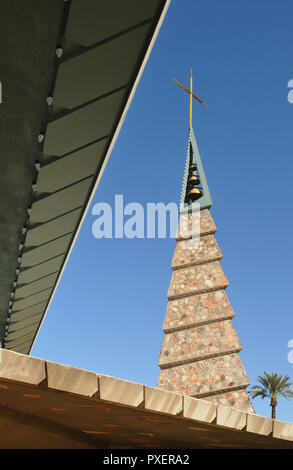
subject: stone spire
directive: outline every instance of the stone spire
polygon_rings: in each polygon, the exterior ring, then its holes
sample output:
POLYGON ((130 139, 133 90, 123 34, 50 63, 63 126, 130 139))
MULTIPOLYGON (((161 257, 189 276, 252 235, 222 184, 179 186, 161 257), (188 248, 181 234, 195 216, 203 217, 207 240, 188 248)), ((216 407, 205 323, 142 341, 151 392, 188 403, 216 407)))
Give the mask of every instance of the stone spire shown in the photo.
POLYGON ((167 390, 174 391, 254 413, 254 411, 246 391, 249 381, 238 354, 242 347, 232 323, 234 313, 225 290, 229 286, 220 263, 222 254, 215 238, 216 227, 209 211, 212 202, 192 127, 189 130, 188 147, 181 202, 185 207, 181 209, 177 242, 172 264, 173 273, 168 293, 168 305, 163 329, 165 334, 159 360, 160 371, 158 387, 167 390))

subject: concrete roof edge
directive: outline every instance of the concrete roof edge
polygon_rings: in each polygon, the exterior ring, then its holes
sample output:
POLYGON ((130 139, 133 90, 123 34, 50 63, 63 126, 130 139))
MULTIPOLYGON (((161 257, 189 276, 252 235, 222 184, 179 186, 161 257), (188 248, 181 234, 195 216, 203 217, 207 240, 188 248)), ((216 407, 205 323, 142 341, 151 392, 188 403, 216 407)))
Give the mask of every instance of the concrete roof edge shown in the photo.
POLYGON ((196 423, 211 425, 217 428, 228 428, 233 431, 256 434, 266 437, 288 441, 293 441, 293 423, 284 422, 257 415, 226 406, 216 405, 212 402, 183 395, 173 392, 85 370, 25 355, 4 349, 0 349, 0 382, 14 382, 25 385, 33 385, 40 390, 44 389, 92 399, 95 404, 96 400, 128 407, 140 408, 146 412, 158 413, 167 416, 176 416, 183 419, 187 419, 196 423))

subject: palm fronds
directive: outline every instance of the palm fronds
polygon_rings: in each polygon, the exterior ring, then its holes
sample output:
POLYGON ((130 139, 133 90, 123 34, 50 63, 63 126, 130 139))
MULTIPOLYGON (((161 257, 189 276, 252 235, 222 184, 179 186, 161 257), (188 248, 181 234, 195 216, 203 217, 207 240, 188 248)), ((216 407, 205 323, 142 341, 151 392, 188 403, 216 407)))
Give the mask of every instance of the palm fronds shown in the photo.
POLYGON ((258 397, 271 399, 271 406, 275 408, 277 404, 277 398, 279 395, 284 397, 288 400, 293 397, 293 382, 290 382, 290 376, 286 375, 274 373, 270 373, 264 372, 264 376, 258 376, 256 380, 260 383, 252 387, 248 393, 254 398, 258 397))

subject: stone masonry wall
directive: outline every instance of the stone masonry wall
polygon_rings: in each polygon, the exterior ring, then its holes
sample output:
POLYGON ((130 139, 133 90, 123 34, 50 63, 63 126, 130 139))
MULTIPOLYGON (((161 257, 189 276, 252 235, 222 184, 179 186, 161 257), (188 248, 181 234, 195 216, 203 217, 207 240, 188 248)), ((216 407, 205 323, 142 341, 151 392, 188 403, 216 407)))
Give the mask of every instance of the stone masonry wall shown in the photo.
POLYGON ((199 232, 201 236, 206 234, 215 233, 217 230, 214 222, 212 218, 208 209, 203 210, 187 214, 181 215, 178 229, 177 240, 185 239, 189 239, 193 234, 193 226, 196 230, 196 235, 197 233, 198 224, 200 228, 199 232))
POLYGON ((246 387, 249 383, 247 376, 237 353, 207 359, 166 369, 161 371, 158 386, 165 389, 167 384, 168 390, 180 393, 185 393, 192 396, 201 397, 205 397, 218 391, 222 392, 226 391, 230 391, 237 387, 246 387))
POLYGON ((190 361, 219 355, 226 352, 231 352, 240 351, 242 347, 235 330, 232 324, 231 320, 225 320, 202 325, 195 328, 186 329, 166 334, 164 338, 159 362, 159 366, 162 368, 172 365, 185 363, 190 361))
POLYGON ((173 272, 168 293, 169 302, 163 327, 165 334, 159 360, 161 370, 158 383, 159 388, 183 393, 247 411, 254 412, 246 391, 249 381, 238 354, 242 347, 232 323, 234 313, 225 291, 228 284, 220 263, 222 255, 215 238, 216 227, 208 209, 197 212, 181 215, 176 247, 172 263, 173 272))
POLYGON ((168 293, 168 298, 169 300, 191 294, 226 288, 228 286, 228 282, 225 276, 219 261, 214 261, 209 263, 176 269, 173 273, 170 286, 168 293))
POLYGON ((181 328, 191 327, 197 324, 205 323, 219 320, 223 320, 234 317, 234 313, 225 291, 222 289, 214 291, 190 296, 169 301, 163 329, 166 333, 167 332, 181 328))
POLYGON ((211 261, 218 260, 222 258, 222 254, 219 248, 215 238, 213 234, 202 236, 201 235, 200 240, 192 238, 187 240, 182 240, 178 241, 176 247, 172 263, 172 269, 176 269, 182 266, 189 266, 197 264, 205 263, 211 261))
POLYGON ((223 405, 228 406, 242 410, 247 412, 254 413, 254 410, 252 406, 247 392, 244 387, 244 389, 240 389, 236 391, 230 391, 225 393, 219 394, 204 398, 205 400, 210 401, 218 405, 223 405))

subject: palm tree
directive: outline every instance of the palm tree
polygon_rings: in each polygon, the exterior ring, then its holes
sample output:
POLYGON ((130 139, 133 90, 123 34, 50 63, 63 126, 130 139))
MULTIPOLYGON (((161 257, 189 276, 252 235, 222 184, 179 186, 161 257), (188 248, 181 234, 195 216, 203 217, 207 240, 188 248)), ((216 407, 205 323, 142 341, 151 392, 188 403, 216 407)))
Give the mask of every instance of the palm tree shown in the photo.
POLYGON ((289 399, 293 397, 293 388, 290 387, 293 385, 293 383, 288 381, 290 380, 288 375, 283 376, 283 374, 272 373, 268 373, 264 372, 264 376, 258 376, 257 381, 262 385, 257 385, 253 386, 249 392, 253 398, 260 396, 262 399, 266 397, 271 399, 270 405, 272 408, 272 413, 271 415, 272 419, 276 419, 276 414, 277 398, 279 395, 289 399))

